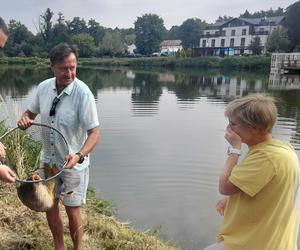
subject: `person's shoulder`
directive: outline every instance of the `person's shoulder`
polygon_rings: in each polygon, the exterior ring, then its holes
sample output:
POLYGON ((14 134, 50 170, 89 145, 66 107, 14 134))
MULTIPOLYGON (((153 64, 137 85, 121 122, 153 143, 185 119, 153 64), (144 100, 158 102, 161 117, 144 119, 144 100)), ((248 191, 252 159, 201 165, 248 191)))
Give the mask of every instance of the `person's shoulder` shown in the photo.
POLYGON ((50 78, 48 79, 47 79, 39 83, 37 87, 37 92, 40 93, 48 92, 49 88, 51 88, 55 86, 54 83, 55 85, 55 78, 50 78))
POLYGON ((38 86, 40 88, 51 85, 53 85, 54 81, 55 83, 55 78, 51 78, 47 79, 39 83, 38 86))
POLYGON ((81 80, 77 78, 75 79, 75 83, 79 91, 83 94, 92 94, 91 90, 89 88, 86 83, 85 83, 81 80))

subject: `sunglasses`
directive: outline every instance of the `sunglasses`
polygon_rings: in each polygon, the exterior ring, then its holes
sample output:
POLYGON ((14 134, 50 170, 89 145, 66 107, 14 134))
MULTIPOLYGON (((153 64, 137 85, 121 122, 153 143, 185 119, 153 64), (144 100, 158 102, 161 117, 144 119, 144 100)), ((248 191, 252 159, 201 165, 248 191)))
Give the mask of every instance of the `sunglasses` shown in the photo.
POLYGON ((53 100, 51 108, 49 114, 49 116, 54 116, 56 112, 56 107, 60 100, 61 99, 57 97, 56 96, 53 100))

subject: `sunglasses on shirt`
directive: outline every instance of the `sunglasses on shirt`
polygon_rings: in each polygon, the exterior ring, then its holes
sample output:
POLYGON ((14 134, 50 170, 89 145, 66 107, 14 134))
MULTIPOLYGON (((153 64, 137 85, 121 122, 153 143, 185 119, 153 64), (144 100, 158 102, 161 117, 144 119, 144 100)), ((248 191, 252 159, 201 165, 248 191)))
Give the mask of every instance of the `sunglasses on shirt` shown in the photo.
POLYGON ((55 116, 56 112, 56 109, 58 102, 59 104, 60 98, 56 97, 53 99, 52 105, 50 109, 49 116, 55 116))

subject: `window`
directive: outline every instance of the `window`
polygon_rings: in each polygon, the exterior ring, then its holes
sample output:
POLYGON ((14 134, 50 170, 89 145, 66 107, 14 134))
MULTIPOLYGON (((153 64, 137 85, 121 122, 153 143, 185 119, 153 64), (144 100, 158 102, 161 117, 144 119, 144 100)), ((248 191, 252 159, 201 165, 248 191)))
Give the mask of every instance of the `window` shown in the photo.
POLYGON ((211 32, 206 32, 206 35, 209 35, 210 33, 211 32))
POLYGON ((215 47, 215 39, 212 39, 211 43, 211 47, 215 47))
POLYGON ((235 30, 233 30, 235 29, 231 30, 231 36, 235 36, 235 30))
POLYGON ((239 46, 244 47, 245 45, 245 38, 241 38, 241 45, 239 46))
POLYGON ((203 40, 202 43, 202 47, 206 47, 206 40, 203 40))
POLYGON ((230 47, 234 47, 234 39, 232 37, 230 40, 230 47))
POLYGON ((226 30, 222 30, 221 33, 222 36, 226 36, 226 30))
POLYGON ((225 43, 225 39, 221 39, 221 47, 224 47, 225 43))
POLYGON ((242 29, 242 35, 246 35, 247 30, 246 29, 242 29))

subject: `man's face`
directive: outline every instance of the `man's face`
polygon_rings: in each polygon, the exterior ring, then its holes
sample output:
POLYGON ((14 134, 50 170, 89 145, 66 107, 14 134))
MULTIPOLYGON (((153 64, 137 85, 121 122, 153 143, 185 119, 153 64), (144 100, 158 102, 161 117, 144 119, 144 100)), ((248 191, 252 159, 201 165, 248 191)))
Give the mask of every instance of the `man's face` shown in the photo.
POLYGON ((56 63, 53 65, 51 67, 55 77, 56 77, 56 84, 62 86, 66 86, 73 82, 76 76, 77 62, 77 61, 76 57, 74 53, 71 53, 69 56, 65 57, 63 61, 61 62, 56 63))
POLYGON ((7 41, 8 37, 0 28, 0 48, 3 48, 5 45, 7 41))

